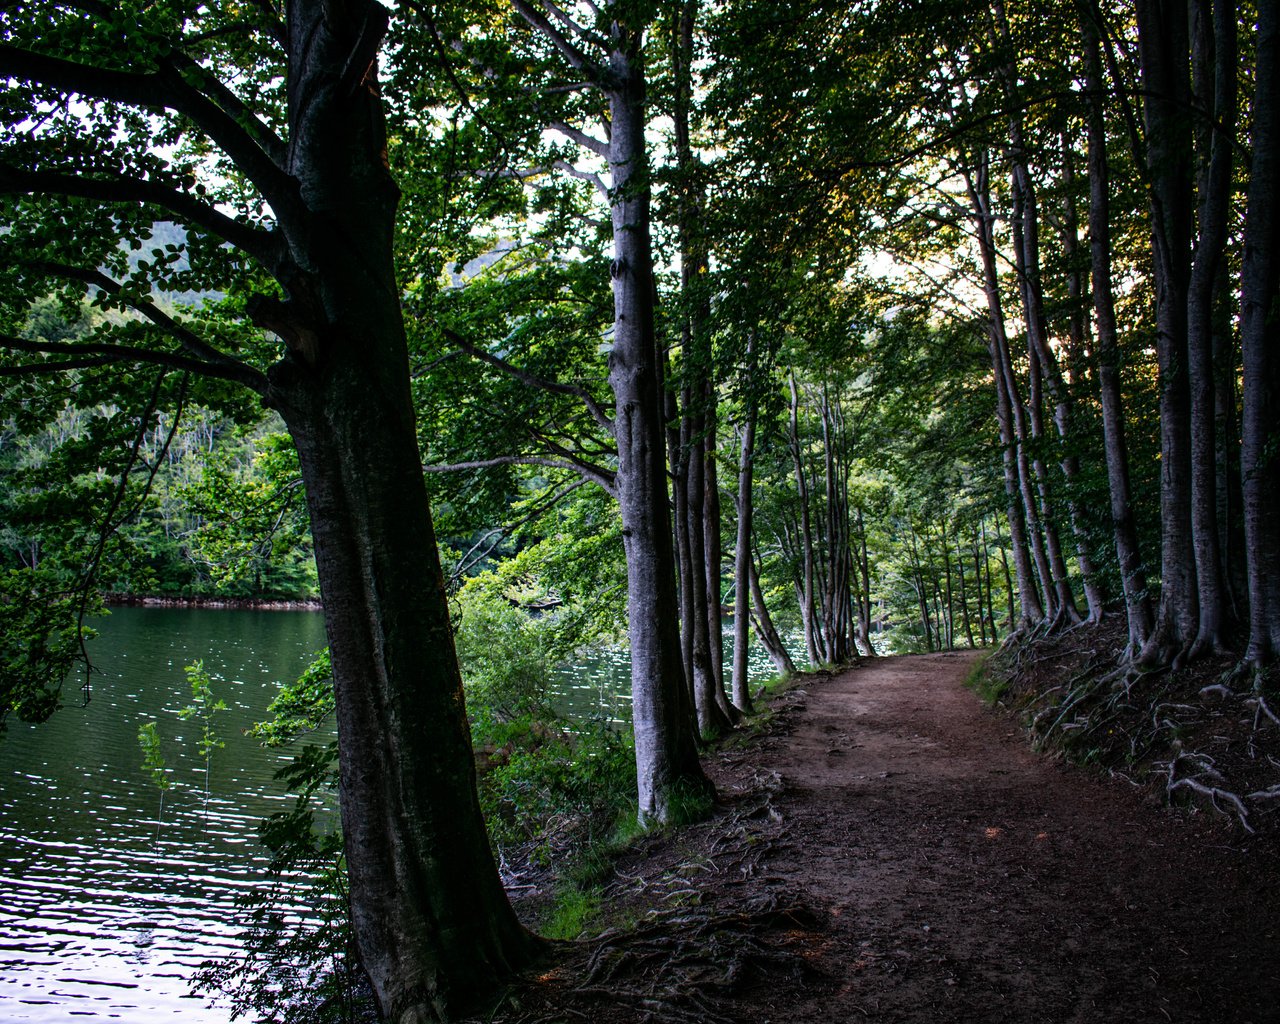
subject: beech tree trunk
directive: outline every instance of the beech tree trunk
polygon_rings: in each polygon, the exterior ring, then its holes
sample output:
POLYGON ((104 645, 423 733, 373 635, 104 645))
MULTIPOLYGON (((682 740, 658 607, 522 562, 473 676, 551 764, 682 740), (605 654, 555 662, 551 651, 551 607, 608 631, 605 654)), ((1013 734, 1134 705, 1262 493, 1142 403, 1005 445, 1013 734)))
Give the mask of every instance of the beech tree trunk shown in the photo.
POLYGON ((1052 578, 1040 534, 1035 499, 1031 489, 1029 462, 1026 455, 1022 407, 1012 376, 1002 303, 1000 298, 993 232, 987 185, 988 164, 983 154, 977 168, 966 178, 984 273, 984 292, 988 308, 988 343, 996 395, 996 410, 1002 447, 1008 515, 1015 568, 1017 573, 1020 618, 1016 624, 1011 613, 1010 629, 1022 629, 1037 625, 1045 618, 1046 608, 1037 589, 1036 578, 1047 588, 1052 578), (1033 572, 1029 544, 1034 554, 1037 572, 1033 572))
POLYGON ((858 545, 857 569, 861 578, 858 615, 858 638, 863 648, 863 654, 867 657, 876 657, 876 652, 871 640, 872 609, 871 594, 871 582, 867 536, 862 507, 857 511, 858 545))
POLYGON ((649 208, 650 186, 645 134, 645 83, 641 47, 643 28, 614 22, 608 98, 610 114, 611 213, 615 253, 612 272, 615 309, 614 345, 609 360, 609 381, 615 397, 615 438, 618 450, 617 482, 628 574, 628 626, 632 664, 632 692, 640 820, 666 821, 679 788, 706 789, 708 785, 698 760, 695 738, 688 724, 687 691, 680 644, 675 568, 663 436, 663 407, 654 320, 654 283, 649 208))
POLYGON ((786 676, 796 674, 796 667, 773 623, 760 583, 757 560, 753 553, 748 565, 749 579, 754 609, 753 620, 757 635, 779 674, 786 676))
POLYGON ((1252 156, 1246 214, 1241 298, 1243 377, 1242 471, 1250 617, 1246 662, 1259 668, 1280 656, 1280 345, 1277 341, 1276 309, 1280 298, 1280 10, 1274 0, 1258 4, 1257 58, 1252 137, 1252 156))
POLYGON ((1218 518, 1216 386, 1218 377, 1214 365, 1215 295, 1227 244, 1232 184, 1237 69, 1235 5, 1222 0, 1195 0, 1192 56, 1199 146, 1199 234, 1187 292, 1188 370, 1191 397, 1192 535, 1199 603, 1198 630, 1190 652, 1192 658, 1208 652, 1224 653, 1232 624, 1231 607, 1222 558, 1218 518))
POLYGON ((1100 400, 1113 536, 1120 572, 1128 626, 1130 653, 1135 654, 1143 649, 1153 628, 1153 618, 1133 515, 1118 341, 1111 277, 1110 191, 1103 95, 1105 86, 1100 51, 1099 26, 1095 23, 1096 7, 1082 2, 1081 21, 1085 59, 1086 82, 1089 99, 1087 127, 1090 201, 1088 213, 1100 400))
POLYGON ((301 207, 280 220, 290 248, 280 275, 288 301, 261 300, 253 309, 255 319, 284 337, 292 351, 271 370, 265 402, 280 412, 297 446, 308 503, 333 672, 338 730, 341 806, 354 939, 383 1017, 398 1024, 436 1020, 529 960, 537 946, 512 913, 493 862, 476 793, 474 763, 444 588, 418 451, 405 338, 391 251, 398 191, 386 165, 382 113, 372 61, 381 33, 369 43, 366 33, 386 12, 373 2, 343 6, 293 0, 288 4, 290 165, 301 207))
POLYGON ((729 730, 739 714, 726 699, 722 684, 722 644, 719 614, 719 541, 718 494, 715 489, 714 446, 706 444, 709 432, 714 437, 714 419, 710 419, 714 396, 710 383, 711 348, 706 330, 709 308, 698 292, 706 266, 705 246, 700 239, 702 196, 690 140, 689 119, 692 100, 691 75, 694 24, 697 8, 696 0, 682 0, 672 53, 676 90, 674 117, 677 160, 683 179, 678 208, 678 233, 681 253, 682 329, 682 377, 680 421, 680 463, 683 468, 684 517, 679 530, 687 548, 687 564, 681 564, 686 660, 686 669, 690 674, 699 729, 704 736, 715 737, 729 730), (711 522, 711 508, 715 508, 715 523, 711 522))
MULTIPOLYGON (((1009 56, 1001 71, 1010 110, 1008 153, 1013 197, 1012 236, 1029 353, 1029 415, 1033 444, 1044 437, 1041 385, 1043 379, 1054 405, 1053 417, 1060 446, 1070 440, 1071 403, 1058 363, 1049 342, 1040 265, 1039 212, 1037 195, 1030 172, 1024 134, 1017 68, 1002 1, 995 0, 993 7, 998 37, 1009 56)), ((1053 512, 1051 488, 1043 463, 1035 458, 1034 464, 1059 619, 1077 623, 1080 619, 1069 581, 1053 512)), ((1086 582, 1090 619, 1096 621, 1102 615, 1101 598, 1092 584, 1094 574, 1081 507, 1068 493, 1068 505, 1081 573, 1086 582)), ((1078 475, 1078 459, 1065 453, 1060 463, 1070 493, 1078 475)))
POLYGON ((795 378, 793 374, 789 378, 790 398, 789 439, 795 474, 800 508, 800 532, 802 563, 801 567, 802 581, 800 588, 801 613, 808 655, 812 666, 823 664, 825 660, 818 646, 814 588, 814 551, 809 499, 808 481, 801 450, 798 427, 799 393, 795 378))
MULTIPOLYGON (((743 712, 750 712, 752 708, 748 676, 749 625, 752 595, 749 580, 753 569, 752 542, 754 504, 753 492, 755 432, 758 410, 753 388, 749 384, 749 395, 742 426, 737 491, 737 518, 734 557, 735 600, 734 609, 734 631, 731 680, 733 701, 743 712)), ((753 367, 755 338, 748 339, 748 367, 753 367)))
POLYGON ((1161 596, 1155 626, 1141 657, 1145 663, 1181 663, 1198 633, 1199 603, 1191 518, 1191 414, 1187 314, 1192 218, 1192 204, 1188 20, 1187 0, 1139 0, 1136 5, 1146 127, 1152 227, 1153 276, 1156 288, 1156 315, 1161 447, 1161 596))

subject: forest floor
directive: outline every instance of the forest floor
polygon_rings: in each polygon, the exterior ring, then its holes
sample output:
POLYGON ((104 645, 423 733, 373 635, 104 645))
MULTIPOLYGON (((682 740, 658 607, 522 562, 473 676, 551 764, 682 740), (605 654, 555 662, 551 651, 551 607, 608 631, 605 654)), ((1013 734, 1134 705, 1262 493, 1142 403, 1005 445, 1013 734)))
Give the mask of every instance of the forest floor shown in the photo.
POLYGON ((489 1020, 627 1022, 912 1022, 916 1024, 1103 1022, 1280 1022, 1280 854, 1273 840, 1250 838, 1213 814, 1169 811, 1150 791, 1031 751, 1020 723, 1007 712, 988 709, 964 684, 977 655, 950 653, 873 660, 839 674, 805 676, 779 697, 761 736, 720 749, 707 760, 721 800, 707 822, 645 838, 618 861, 601 900, 609 931, 560 946, 489 1020))

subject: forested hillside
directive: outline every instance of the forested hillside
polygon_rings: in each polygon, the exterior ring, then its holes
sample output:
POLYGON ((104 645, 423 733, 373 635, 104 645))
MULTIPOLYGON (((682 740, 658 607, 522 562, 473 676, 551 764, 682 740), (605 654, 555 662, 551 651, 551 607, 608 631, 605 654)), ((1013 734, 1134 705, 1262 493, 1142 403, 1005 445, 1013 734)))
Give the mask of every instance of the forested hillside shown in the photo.
MULTIPOLYGON (((44 719, 59 707, 64 680, 91 657, 80 632, 111 595, 321 600, 331 655, 310 696, 335 711, 353 938, 382 1014, 402 1023, 435 1019, 530 961, 543 946, 512 914, 486 838, 454 633, 483 686, 483 649, 544 630, 548 662, 590 643, 625 643, 630 651, 635 818, 644 826, 679 820, 711 794, 699 750, 753 713, 745 652, 759 643, 782 674, 882 655, 1044 640, 1082 650, 1120 622, 1123 638, 1070 687, 1061 714, 1187 668, 1266 714, 1280 642, 1280 356, 1278 340, 1276 7, 1214 0, 1080 0, 1017 4, 507 0, 385 6, 371 0, 238 4, 19 0, 1 6, 0 280, 0 718, 44 719)), ((476 690, 471 705, 513 717, 476 690)))

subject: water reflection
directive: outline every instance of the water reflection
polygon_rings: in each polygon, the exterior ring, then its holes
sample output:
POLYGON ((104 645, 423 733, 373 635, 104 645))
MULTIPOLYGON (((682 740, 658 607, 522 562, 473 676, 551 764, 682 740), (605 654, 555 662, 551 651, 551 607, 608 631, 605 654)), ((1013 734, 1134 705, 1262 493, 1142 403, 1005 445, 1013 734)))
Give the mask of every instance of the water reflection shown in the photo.
POLYGON ((225 1024, 229 1014, 189 995, 190 977, 203 960, 237 955, 234 899, 261 878, 263 859, 256 842, 258 820, 289 800, 272 776, 284 757, 243 736, 243 730, 262 717, 280 678, 294 678, 324 641, 320 617, 305 613, 204 613, 187 610, 120 609, 105 622, 91 649, 100 670, 89 706, 65 708, 39 728, 13 722, 0 750, 0 1017, 9 1021, 64 1022, 70 1015, 119 1019, 144 1024, 181 1017, 192 1024, 225 1024), (191 697, 182 667, 202 657, 218 695, 229 707, 214 723, 226 747, 213 753, 206 802, 205 763, 196 750, 200 724, 177 718, 191 697), (136 731, 146 721, 157 721, 171 784, 160 815, 160 794, 142 767, 136 731))
MULTIPOLYGON (((291 801, 273 775, 289 755, 266 750, 242 731, 263 717, 280 679, 294 679, 324 642, 321 617, 312 613, 121 609, 103 622, 92 649, 99 671, 88 707, 68 707, 38 728, 14 721, 0 747, 0 1021, 53 1023, 75 1016, 149 1024, 181 1017, 185 1024, 227 1024, 228 1012, 190 994, 190 980, 202 961, 240 956, 235 898, 261 880, 265 859, 256 841, 259 820, 291 801), (228 710, 213 723, 226 746, 213 754, 205 797, 205 761, 197 752, 200 722, 177 717, 192 700, 183 667, 201 658, 228 710), (143 769, 137 729, 148 721, 156 721, 172 787, 162 796, 143 769)), ((630 718, 628 654, 607 649, 559 671, 559 709, 570 716, 623 723, 630 718)), ((773 671, 762 657, 750 667, 756 679, 773 671)))

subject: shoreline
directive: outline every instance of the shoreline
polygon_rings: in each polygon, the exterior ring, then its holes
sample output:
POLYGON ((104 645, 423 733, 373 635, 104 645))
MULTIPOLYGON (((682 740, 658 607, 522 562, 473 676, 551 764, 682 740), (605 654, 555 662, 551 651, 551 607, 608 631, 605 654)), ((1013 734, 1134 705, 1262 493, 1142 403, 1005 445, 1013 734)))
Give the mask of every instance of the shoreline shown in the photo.
POLYGON ((104 595, 104 603, 109 607, 136 607, 215 610, 260 611, 322 611, 323 607, 319 599, 280 599, 203 596, 143 595, 113 593, 104 595))

